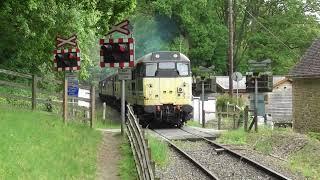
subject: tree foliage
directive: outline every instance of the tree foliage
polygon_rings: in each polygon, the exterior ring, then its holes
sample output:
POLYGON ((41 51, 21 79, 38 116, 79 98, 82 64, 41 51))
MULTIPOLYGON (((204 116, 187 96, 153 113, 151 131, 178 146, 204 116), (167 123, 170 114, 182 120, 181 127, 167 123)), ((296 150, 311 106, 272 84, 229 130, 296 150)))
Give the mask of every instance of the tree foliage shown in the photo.
MULTIPOLYGON (((90 72, 99 72, 98 39, 105 34, 110 26, 128 17, 134 21, 134 35, 136 39, 136 53, 138 57, 155 50, 178 50, 189 56, 192 62, 193 68, 197 69, 199 65, 208 66, 215 65, 217 74, 227 74, 227 60, 228 38, 227 16, 228 12, 226 0, 139 0, 136 8, 136 0, 48 0, 44 1, 38 0, 1 0, 0 5, 0 68, 10 69, 42 75, 46 74, 53 78, 55 74, 53 70, 52 52, 55 48, 55 36, 60 35, 66 37, 77 34, 79 47, 81 51, 82 62, 81 77, 91 81, 90 72)), ((248 68, 247 62, 251 59, 256 60, 263 60, 269 57, 273 62, 273 70, 275 74, 285 74, 299 59, 306 49, 319 34, 319 20, 312 14, 319 12, 319 0, 279 0, 275 1, 259 0, 236 0, 234 6, 235 18, 235 70, 245 72, 248 68)), ((102 70, 106 73, 110 70, 102 70)))
POLYGON ((89 74, 87 70, 92 66, 97 66, 99 61, 98 46, 98 39, 107 32, 109 27, 126 17, 135 10, 136 0, 71 0, 67 1, 57 0, 27 0, 23 1, 19 0, 2 0, 0 4, 0 68, 11 69, 26 72, 36 73, 40 75, 44 74, 53 73, 53 51, 55 48, 55 37, 59 35, 67 38, 73 34, 77 34, 78 40, 78 45, 81 51, 82 68, 80 72, 82 78, 88 78, 89 74))
MULTIPOLYGON (((247 62, 251 59, 256 60, 272 59, 273 63, 273 72, 276 74, 285 74, 299 59, 306 49, 319 34, 319 20, 310 13, 319 12, 319 2, 316 0, 303 1, 299 0, 281 0, 275 1, 253 0, 237 0, 234 5, 235 17, 235 39, 234 43, 235 47, 234 62, 235 66, 235 70, 245 72, 248 68, 247 62)), ((147 3, 152 5, 154 14, 159 14, 168 16, 174 21, 178 23, 180 34, 187 39, 188 45, 188 55, 191 59, 194 67, 198 67, 199 65, 210 66, 213 64, 216 66, 216 72, 220 74, 227 74, 227 65, 228 31, 227 22, 228 6, 227 1, 221 0, 155 0, 147 3)), ((172 44, 177 47, 175 40, 172 44)))

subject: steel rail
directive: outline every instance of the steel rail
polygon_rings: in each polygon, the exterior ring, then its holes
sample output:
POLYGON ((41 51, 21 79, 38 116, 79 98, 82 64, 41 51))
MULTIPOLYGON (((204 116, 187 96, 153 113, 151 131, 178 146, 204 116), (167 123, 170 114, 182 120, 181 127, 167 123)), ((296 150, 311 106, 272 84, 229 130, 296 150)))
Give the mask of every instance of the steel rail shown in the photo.
POLYGON ((243 161, 260 170, 275 178, 283 180, 291 180, 291 178, 287 177, 284 175, 266 166, 265 166, 258 162, 251 159, 246 156, 240 154, 224 146, 209 139, 201 136, 180 128, 182 130, 186 132, 194 135, 202 139, 206 142, 211 145, 222 149, 228 153, 229 154, 237 158, 241 161, 243 161))
POLYGON ((187 159, 194 165, 198 168, 204 173, 211 178, 215 180, 219 180, 218 176, 212 173, 212 172, 202 165, 196 160, 189 155, 173 143, 163 135, 153 130, 151 130, 160 136, 177 152, 183 156, 187 159))

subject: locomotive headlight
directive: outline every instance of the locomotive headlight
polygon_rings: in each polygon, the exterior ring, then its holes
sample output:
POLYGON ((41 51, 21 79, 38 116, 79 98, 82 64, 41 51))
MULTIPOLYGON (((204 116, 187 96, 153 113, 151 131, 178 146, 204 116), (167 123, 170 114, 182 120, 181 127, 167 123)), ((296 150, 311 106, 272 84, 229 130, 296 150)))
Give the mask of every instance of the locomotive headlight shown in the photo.
POLYGON ((180 87, 177 89, 178 93, 179 93, 183 92, 183 88, 180 87))

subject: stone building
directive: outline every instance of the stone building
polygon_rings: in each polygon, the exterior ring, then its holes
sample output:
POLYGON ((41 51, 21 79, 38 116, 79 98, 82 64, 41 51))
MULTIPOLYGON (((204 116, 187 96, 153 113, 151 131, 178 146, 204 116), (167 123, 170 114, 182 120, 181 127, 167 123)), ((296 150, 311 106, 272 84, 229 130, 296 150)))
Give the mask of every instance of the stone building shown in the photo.
POLYGON ((320 132, 320 38, 313 42, 313 43, 306 52, 299 63, 292 69, 288 76, 293 79, 293 85, 292 89, 293 99, 293 127, 295 131, 303 133, 311 131, 316 132, 320 132))

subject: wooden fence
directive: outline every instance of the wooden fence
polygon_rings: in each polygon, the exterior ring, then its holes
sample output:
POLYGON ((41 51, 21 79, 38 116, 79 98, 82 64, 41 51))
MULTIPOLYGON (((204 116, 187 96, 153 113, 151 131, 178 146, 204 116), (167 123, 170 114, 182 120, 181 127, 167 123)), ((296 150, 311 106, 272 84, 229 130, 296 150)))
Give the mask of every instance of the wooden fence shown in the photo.
MULTIPOLYGON (((0 69, 0 74, 4 74, 11 77, 17 77, 21 78, 26 81, 32 81, 31 86, 27 83, 16 83, 8 81, 2 80, 0 80, 0 85, 9 86, 7 87, 22 89, 31 90, 31 97, 18 95, 9 94, 5 93, 1 93, 0 96, 1 97, 12 99, 21 99, 31 101, 32 105, 32 110, 35 110, 36 108, 36 101, 37 103, 36 94, 36 89, 38 78, 37 76, 29 74, 25 74, 11 71, 2 69, 0 69)), ((41 99, 39 99, 43 101, 45 100, 41 99)))
POLYGON ((240 112, 217 112, 217 117, 218 115, 217 122, 217 128, 218 130, 225 129, 235 129, 239 128, 240 124, 240 112), (225 116, 225 118, 222 117, 225 116))
POLYGON ((149 147, 148 146, 148 142, 145 136, 144 130, 142 128, 139 124, 139 120, 138 119, 134 114, 132 109, 129 104, 128 106, 127 104, 127 120, 126 124, 127 130, 127 135, 129 139, 132 150, 134 157, 138 174, 140 180, 154 180, 155 178, 155 165, 153 161, 151 161, 151 152, 149 147))
MULTIPOLYGON (((1 92, 0 94, 0 98, 4 98, 8 100, 23 100, 27 102, 31 102, 31 110, 37 110, 37 104, 41 103, 50 108, 54 105, 58 108, 57 113, 63 113, 64 121, 66 123, 67 118, 73 116, 75 117, 74 108, 79 112, 82 111, 90 111, 90 126, 93 127, 95 116, 95 90, 94 86, 89 87, 81 86, 81 88, 90 91, 90 98, 72 97, 68 97, 66 92, 57 92, 59 93, 48 92, 44 89, 38 88, 38 82, 44 81, 43 77, 39 77, 31 74, 24 73, 20 73, 4 69, 0 69, 0 74, 3 74, 9 78, 7 79, 18 79, 14 82, 6 79, 0 79, 0 86, 9 87, 12 89, 23 89, 28 96, 15 93, 1 92), (78 105, 78 101, 84 101, 90 103, 90 107, 82 107, 78 105), (68 101, 63 101, 65 95, 67 100, 68 101), (67 109, 72 109, 72 112, 68 112, 67 109), (39 98, 41 94, 42 98, 39 98)), ((68 81, 60 81, 54 80, 54 83, 61 85, 61 86, 68 81)), ((30 105, 27 103, 28 107, 30 105)), ((50 111, 49 109, 46 110, 50 111)))

